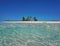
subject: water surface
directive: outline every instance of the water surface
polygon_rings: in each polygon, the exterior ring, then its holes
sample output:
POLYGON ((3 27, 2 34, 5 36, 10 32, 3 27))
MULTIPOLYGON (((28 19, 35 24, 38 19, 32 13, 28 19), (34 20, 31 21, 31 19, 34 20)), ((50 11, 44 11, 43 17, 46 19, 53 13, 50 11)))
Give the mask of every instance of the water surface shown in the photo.
POLYGON ((24 24, 20 23, 0 23, 0 46, 60 46, 60 24, 57 23, 53 24, 55 23, 51 24, 53 23, 49 24, 51 23, 47 24, 45 24, 39 23, 40 24, 35 23, 37 24, 29 23, 31 24, 27 23, 22 23, 24 24))

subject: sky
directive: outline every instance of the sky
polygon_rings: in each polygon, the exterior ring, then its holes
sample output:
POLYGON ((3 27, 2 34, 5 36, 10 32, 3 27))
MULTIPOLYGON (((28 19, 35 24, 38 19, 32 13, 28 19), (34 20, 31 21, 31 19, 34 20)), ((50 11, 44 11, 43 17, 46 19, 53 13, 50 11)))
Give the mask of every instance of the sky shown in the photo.
POLYGON ((0 0, 0 20, 21 20, 23 16, 25 17, 32 16, 32 19, 35 15, 36 16, 38 20, 60 20, 60 0, 0 0))

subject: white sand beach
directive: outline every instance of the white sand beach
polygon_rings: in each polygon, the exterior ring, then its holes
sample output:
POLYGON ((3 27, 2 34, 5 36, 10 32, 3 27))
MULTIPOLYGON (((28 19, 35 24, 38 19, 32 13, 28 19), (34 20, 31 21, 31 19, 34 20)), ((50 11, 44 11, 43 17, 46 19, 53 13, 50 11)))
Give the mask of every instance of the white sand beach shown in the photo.
POLYGON ((60 23, 60 21, 2 21, 2 23, 60 23))

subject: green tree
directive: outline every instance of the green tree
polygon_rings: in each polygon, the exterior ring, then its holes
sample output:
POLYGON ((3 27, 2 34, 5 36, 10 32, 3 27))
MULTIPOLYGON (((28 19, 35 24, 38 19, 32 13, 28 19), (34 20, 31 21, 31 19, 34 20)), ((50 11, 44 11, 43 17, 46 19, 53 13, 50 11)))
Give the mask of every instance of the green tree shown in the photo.
POLYGON ((25 21, 25 17, 22 17, 22 21, 25 21))
POLYGON ((32 18, 35 20, 33 21, 38 21, 36 17, 32 18))
POLYGON ((31 16, 28 16, 26 19, 26 21, 31 21, 31 16))

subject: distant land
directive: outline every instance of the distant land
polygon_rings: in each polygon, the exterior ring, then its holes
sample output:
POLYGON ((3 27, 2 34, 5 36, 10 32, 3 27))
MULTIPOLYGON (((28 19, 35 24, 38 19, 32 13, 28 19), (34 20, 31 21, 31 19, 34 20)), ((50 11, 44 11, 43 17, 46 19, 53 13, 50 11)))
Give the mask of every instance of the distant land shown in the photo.
MULTIPOLYGON (((60 20, 37 20, 40 21, 60 21, 60 20)), ((2 20, 5 21, 23 21, 21 20, 2 20)), ((31 21, 33 21, 32 19, 31 21)))

